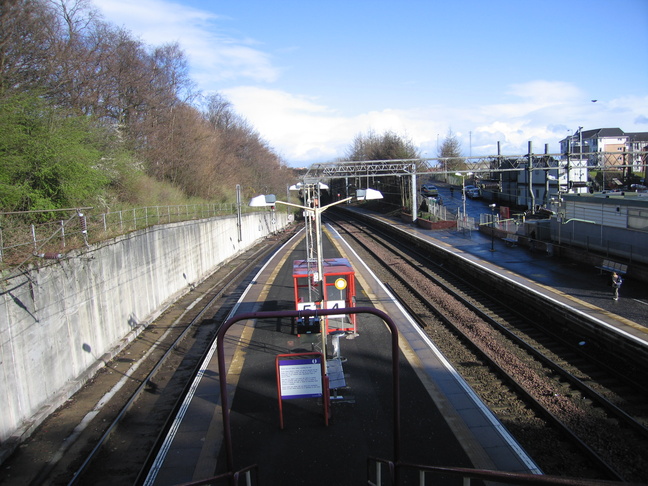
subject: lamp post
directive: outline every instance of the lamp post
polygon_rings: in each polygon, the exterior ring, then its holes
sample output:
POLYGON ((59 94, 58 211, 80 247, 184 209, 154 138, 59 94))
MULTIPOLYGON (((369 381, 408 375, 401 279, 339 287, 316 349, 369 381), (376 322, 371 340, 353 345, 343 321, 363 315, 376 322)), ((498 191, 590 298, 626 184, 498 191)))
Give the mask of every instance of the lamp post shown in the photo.
POLYGON ((495 203, 488 205, 491 210, 491 252, 494 252, 494 211, 496 207, 495 203))
MULTIPOLYGON (((295 207, 303 210, 308 213, 314 218, 315 224, 315 229, 317 268, 317 274, 315 279, 319 290, 320 301, 323 302, 325 297, 325 285, 323 273, 322 227, 321 224, 321 214, 327 209, 333 206, 341 204, 354 199, 353 197, 348 197, 320 207, 320 200, 318 191, 318 197, 314 199, 312 207, 299 205, 282 201, 278 201, 274 195, 270 195, 258 196, 250 201, 250 206, 268 206, 276 204, 280 204, 295 207)), ((357 189, 355 199, 359 201, 383 198, 382 192, 376 190, 367 188, 367 189, 357 189)), ((322 351, 324 358, 324 372, 327 373, 326 352, 326 345, 327 339, 326 328, 321 333, 322 351)), ((322 184, 318 182, 318 188, 322 184)))
POLYGON ((466 219, 466 202, 465 183, 465 178, 470 176, 474 174, 472 172, 468 172, 464 174, 460 173, 461 172, 456 172, 455 175, 461 177, 462 179, 462 196, 463 212, 463 216, 464 222, 466 219))

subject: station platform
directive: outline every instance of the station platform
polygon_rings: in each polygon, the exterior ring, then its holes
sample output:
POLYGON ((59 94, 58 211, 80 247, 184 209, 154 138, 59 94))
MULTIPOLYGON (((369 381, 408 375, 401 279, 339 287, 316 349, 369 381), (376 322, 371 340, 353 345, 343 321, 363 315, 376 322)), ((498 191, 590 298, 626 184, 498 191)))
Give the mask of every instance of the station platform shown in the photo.
MULTIPOLYGON (((256 464, 260 484, 272 485, 325 484, 348 485, 366 484, 368 457, 393 460, 394 450, 391 338, 390 330, 381 319, 372 314, 358 315, 357 334, 347 334, 339 341, 340 365, 345 387, 333 391, 329 421, 326 425, 321 397, 282 400, 283 430, 281 426, 275 363, 277 355, 321 350, 319 334, 294 334, 290 319, 268 319, 241 321, 232 327, 221 344, 225 351, 234 471, 256 464)), ((540 473, 538 468, 395 301, 388 291, 334 230, 328 229, 324 244, 325 258, 348 258, 355 270, 358 306, 379 308, 397 324, 399 335, 401 426, 400 461, 427 465, 462 467, 526 473, 540 473)), ((145 483, 149 485, 171 485, 201 480, 226 472, 227 464, 223 443, 224 434, 215 348, 205 363, 145 483)), ((294 310, 292 262, 307 257, 302 231, 289 242, 258 272, 233 313, 294 310)), ((456 484, 457 478, 435 477, 435 484, 456 484)))
POLYGON ((613 288, 609 286, 610 274, 594 267, 567 259, 549 255, 545 252, 532 251, 522 246, 509 246, 506 242, 474 230, 470 231, 446 230, 428 230, 420 228, 413 224, 353 207, 348 206, 345 210, 364 214, 425 241, 459 255, 475 264, 514 281, 584 314, 603 325, 615 328, 643 346, 648 346, 648 288, 645 283, 628 278, 624 279, 619 300, 613 300, 613 288))

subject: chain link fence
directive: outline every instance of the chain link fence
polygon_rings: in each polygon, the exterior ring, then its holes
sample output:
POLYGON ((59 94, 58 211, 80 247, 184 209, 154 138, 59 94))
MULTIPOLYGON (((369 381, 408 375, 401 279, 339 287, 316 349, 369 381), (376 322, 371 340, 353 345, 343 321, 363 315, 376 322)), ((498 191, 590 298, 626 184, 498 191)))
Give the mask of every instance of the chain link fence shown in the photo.
MULTIPOLYGON (((22 212, 0 213, 0 269, 5 276, 8 269, 13 269, 36 260, 59 259, 68 251, 154 225, 201 219, 232 214, 236 214, 239 209, 235 203, 222 204, 197 204, 143 207, 110 212, 93 213, 92 208, 80 208, 60 210, 56 211, 62 218, 38 224, 28 224, 24 222, 25 217, 36 212, 22 212)), ((253 210, 241 204, 241 212, 248 212, 253 210)))

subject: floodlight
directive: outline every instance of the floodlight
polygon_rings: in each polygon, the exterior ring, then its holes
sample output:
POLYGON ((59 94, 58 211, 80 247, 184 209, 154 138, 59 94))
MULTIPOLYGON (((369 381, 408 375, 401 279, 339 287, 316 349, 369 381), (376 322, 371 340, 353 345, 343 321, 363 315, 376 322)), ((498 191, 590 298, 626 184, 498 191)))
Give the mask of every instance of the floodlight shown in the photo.
POLYGON ((261 207, 274 206, 276 202, 276 197, 273 193, 269 195, 261 195, 253 197, 249 202, 249 206, 254 207, 261 207))
POLYGON ((366 189, 358 189, 356 192, 356 199, 360 201, 369 200, 381 199, 384 197, 380 191, 369 188, 366 189))

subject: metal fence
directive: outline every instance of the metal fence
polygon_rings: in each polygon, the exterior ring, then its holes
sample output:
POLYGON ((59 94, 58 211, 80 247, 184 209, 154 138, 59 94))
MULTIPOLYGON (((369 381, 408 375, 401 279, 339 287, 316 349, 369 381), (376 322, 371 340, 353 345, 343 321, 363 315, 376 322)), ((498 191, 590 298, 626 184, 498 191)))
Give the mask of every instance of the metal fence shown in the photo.
POLYGON ((28 212, 0 213, 0 270, 22 265, 35 259, 58 259, 66 252, 100 241, 154 225, 201 219, 237 213, 239 209, 243 211, 251 211, 244 204, 239 208, 233 202, 223 204, 195 204, 142 207, 109 212, 93 213, 92 208, 80 208, 57 210, 59 218, 41 223, 29 224, 24 222, 25 217, 36 212, 28 212))
POLYGON ((498 214, 481 213, 480 216, 479 226, 491 227, 502 232, 516 234, 520 225, 524 222, 524 218, 515 218, 501 219, 498 214))
POLYGON ((419 217, 433 221, 443 221, 448 219, 448 211, 446 207, 442 205, 438 204, 432 204, 428 206, 428 211, 419 212, 419 217))
POLYGON ((475 218, 473 217, 457 214, 457 230, 466 233, 466 232, 470 233, 473 230, 477 229, 476 222, 475 218))

